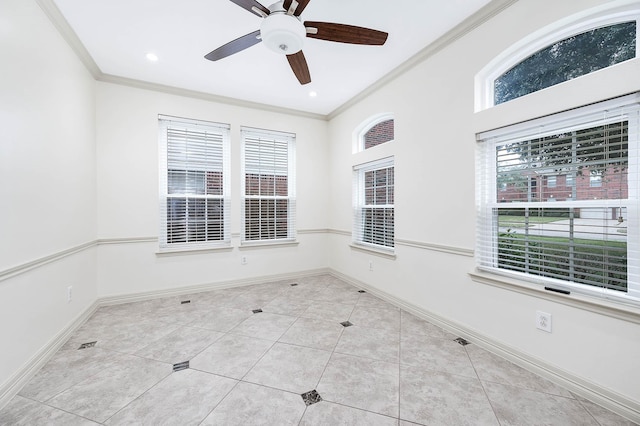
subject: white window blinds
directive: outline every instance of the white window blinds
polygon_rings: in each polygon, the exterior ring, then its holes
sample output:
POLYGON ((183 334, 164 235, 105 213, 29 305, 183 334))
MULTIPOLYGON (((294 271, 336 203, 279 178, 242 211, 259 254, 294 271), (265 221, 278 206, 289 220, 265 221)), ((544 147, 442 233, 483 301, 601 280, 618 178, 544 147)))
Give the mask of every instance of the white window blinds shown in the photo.
POLYGON ((586 107, 479 135, 478 176, 478 211, 477 260, 479 269, 513 275, 554 288, 640 301, 639 258, 640 231, 638 224, 638 135, 639 120, 637 95, 586 107))
POLYGON ((189 249, 213 247, 230 244, 229 211, 229 126, 227 125, 163 116, 159 116, 160 168, 160 249, 189 249))
POLYGON ((243 145, 243 224, 242 238, 244 242, 251 242, 275 240, 295 240, 296 229, 295 224, 295 135, 288 133, 268 131, 244 127, 241 129, 243 145))
POLYGON ((353 191, 354 221, 353 240, 355 244, 360 244, 388 250, 392 250, 394 246, 394 168, 393 157, 360 165, 354 167, 354 186, 353 191))

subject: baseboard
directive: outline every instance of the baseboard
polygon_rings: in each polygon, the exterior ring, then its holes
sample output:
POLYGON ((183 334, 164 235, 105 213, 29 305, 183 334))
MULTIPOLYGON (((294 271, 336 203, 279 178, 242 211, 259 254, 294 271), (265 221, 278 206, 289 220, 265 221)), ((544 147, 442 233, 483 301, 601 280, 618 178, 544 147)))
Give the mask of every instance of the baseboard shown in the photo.
POLYGON ((278 281, 293 280, 311 276, 329 274, 330 270, 326 267, 317 269, 291 273, 270 275, 253 278, 246 278, 234 280, 227 280, 182 287, 178 287, 162 290, 133 293, 105 296, 98 299, 99 306, 105 306, 136 302, 166 297, 177 296, 215 290, 261 284, 278 281))
POLYGON ((311 276, 329 274, 329 268, 321 268, 295 273, 281 274, 213 283, 182 287, 164 290, 118 295, 99 298, 95 301, 62 330, 57 334, 2 385, 0 385, 0 410, 4 407, 22 388, 53 356, 66 342, 73 332, 88 320, 99 307, 181 295, 227 288, 238 287, 287 280, 293 280, 311 276))
POLYGON ((99 298, 55 336, 18 371, 0 387, 0 410, 4 407, 20 390, 51 358, 62 346, 76 329, 80 327, 99 307, 172 296, 286 280, 293 280, 316 275, 329 274, 366 291, 402 309, 439 326, 453 334, 464 338, 470 342, 479 346, 559 385, 574 393, 632 421, 640 424, 640 404, 621 395, 524 353, 494 339, 489 338, 470 328, 437 315, 356 279, 329 268, 320 268, 301 272, 210 283, 164 290, 117 295, 99 298))
POLYGON ((73 332, 83 325, 97 309, 99 306, 96 300, 63 329, 58 333, 44 346, 36 353, 17 371, 4 383, 0 387, 0 410, 4 407, 22 388, 53 356, 66 342, 73 332))
POLYGON ((533 357, 499 341, 488 337, 470 328, 423 309, 413 304, 389 294, 368 284, 334 270, 330 270, 330 274, 344 281, 362 289, 420 318, 424 319, 493 353, 572 392, 577 395, 603 407, 640 425, 640 403, 594 383, 584 378, 575 375, 550 364, 543 360, 533 357))

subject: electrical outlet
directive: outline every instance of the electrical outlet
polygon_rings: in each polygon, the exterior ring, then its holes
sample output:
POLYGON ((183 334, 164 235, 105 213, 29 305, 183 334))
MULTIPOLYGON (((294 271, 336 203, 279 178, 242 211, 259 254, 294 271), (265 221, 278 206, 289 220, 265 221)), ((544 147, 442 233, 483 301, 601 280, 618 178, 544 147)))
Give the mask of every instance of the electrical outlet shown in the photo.
POLYGON ((73 288, 72 286, 68 286, 67 289, 67 303, 70 303, 72 300, 72 294, 73 288))
POLYGON ((544 331, 550 333, 552 332, 552 315, 541 311, 536 311, 536 328, 544 331))
POLYGON ((369 261, 369 271, 373 271, 373 261, 369 261))
POLYGON ((247 258, 246 256, 241 256, 240 262, 241 260, 241 265, 246 265, 248 263, 247 258))

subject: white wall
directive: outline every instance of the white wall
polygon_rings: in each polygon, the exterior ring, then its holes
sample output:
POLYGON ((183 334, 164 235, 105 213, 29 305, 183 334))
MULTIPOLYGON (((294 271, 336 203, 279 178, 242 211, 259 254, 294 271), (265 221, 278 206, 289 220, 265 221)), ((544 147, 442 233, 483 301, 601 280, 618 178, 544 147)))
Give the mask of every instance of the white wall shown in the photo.
POLYGON ((97 84, 98 238, 114 243, 101 245, 98 250, 98 296, 111 296, 169 289, 179 287, 286 274, 326 268, 327 260, 326 234, 314 232, 328 228, 327 122, 323 120, 216 103, 106 83, 97 84), (195 254, 157 255, 158 241, 124 241, 130 239, 157 237, 159 232, 158 114, 169 115, 231 124, 231 170, 232 204, 231 227, 234 248, 230 251, 210 252, 195 254), (241 193, 240 126, 247 126, 296 133, 297 222, 299 246, 238 249, 241 227, 241 193), (248 265, 240 265, 240 256, 247 256, 248 265))
POLYGON ((474 76, 494 57, 529 33, 582 9, 607 2, 600 0, 523 0, 423 62, 331 120, 331 122, 211 102, 94 81, 33 1, 5 0, 0 3, 0 125, 2 129, 0 147, 0 299, 0 392, 6 388, 75 318, 99 298, 165 290, 177 287, 289 274, 329 267, 497 344, 578 378, 581 382, 640 407, 640 374, 636 364, 640 356, 640 327, 629 322, 472 281, 475 224, 474 149, 476 132, 640 89, 640 63, 638 59, 474 115, 474 76), (158 214, 157 114, 163 114, 230 123, 232 130, 233 249, 229 251, 157 256, 158 214), (240 133, 242 125, 297 133, 298 245, 240 250, 240 133), (396 123, 395 159, 396 169, 396 260, 350 249, 351 203, 352 132, 364 119, 382 112, 394 112, 396 123), (554 333, 549 335, 534 329, 533 320, 536 309, 554 314, 554 333), (98 239, 101 244, 44 264, 38 260, 98 239), (66 286, 74 286, 74 301, 66 304, 66 286), (248 265, 240 266, 240 255, 248 256, 248 265), (35 261, 36 269, 20 268, 35 261), (341 232, 319 232, 328 228, 341 232))
POLYGON ((14 393, 32 369, 54 349, 71 325, 101 297, 130 295, 196 285, 292 275, 301 272, 327 269, 326 229, 328 225, 327 121, 210 102, 95 81, 34 1, 12 0, 0 3, 0 126, 3 135, 0 144, 0 325, 0 406, 14 393), (157 256, 158 214, 158 113, 228 123, 232 129, 232 222, 233 250, 157 256), (297 216, 299 245, 240 250, 240 125, 297 133, 297 216), (73 286, 73 301, 67 304, 67 286, 73 286), (248 265, 240 266, 240 255, 248 257, 248 265))
POLYGON ((529 118, 640 90, 640 58, 479 113, 474 114, 474 76, 499 53, 534 31, 586 8, 607 2, 594 0, 540 1, 520 1, 332 119, 329 126, 331 177, 331 228, 338 231, 351 231, 351 200, 352 132, 361 122, 374 114, 392 111, 396 122, 395 157, 397 258, 393 260, 349 248, 350 237, 340 232, 332 233, 329 245, 329 267, 348 277, 360 281, 501 346, 515 354, 520 354, 605 393, 640 412, 640 369, 636 368, 640 353, 640 328, 638 324, 568 306, 558 302, 498 288, 472 281, 468 273, 474 272, 475 208, 474 133, 529 118), (553 314, 554 333, 548 334, 534 328, 536 309, 553 314), (368 260, 374 261, 374 272, 369 271, 368 260))
POLYGON ((95 301, 95 250, 91 248, 30 271, 20 267, 95 240, 96 230, 95 157, 95 96, 93 79, 35 2, 20 0, 3 0, 0 4, 0 136, 0 333, 0 401, 3 389, 15 379, 15 374, 95 301), (73 302, 67 303, 66 288, 73 285, 73 302))

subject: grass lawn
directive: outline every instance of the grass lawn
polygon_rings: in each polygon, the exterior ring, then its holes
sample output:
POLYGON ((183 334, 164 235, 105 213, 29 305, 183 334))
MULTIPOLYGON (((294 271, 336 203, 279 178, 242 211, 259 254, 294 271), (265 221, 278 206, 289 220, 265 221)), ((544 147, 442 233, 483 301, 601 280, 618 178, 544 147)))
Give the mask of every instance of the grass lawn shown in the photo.
POLYGON ((577 283, 609 288, 625 292, 627 288, 627 244, 623 241, 592 240, 580 239, 571 240, 560 237, 532 236, 526 237, 520 234, 507 233, 500 234, 498 254, 499 264, 501 268, 523 272, 531 274, 570 280, 577 283))
MULTIPOLYGON (((513 216, 499 215, 498 220, 499 226, 504 227, 521 228, 525 227, 525 216, 513 216)), ((567 217, 559 217, 537 216, 532 216, 528 218, 529 225, 536 224, 541 224, 553 222, 563 220, 567 220, 567 217)))

